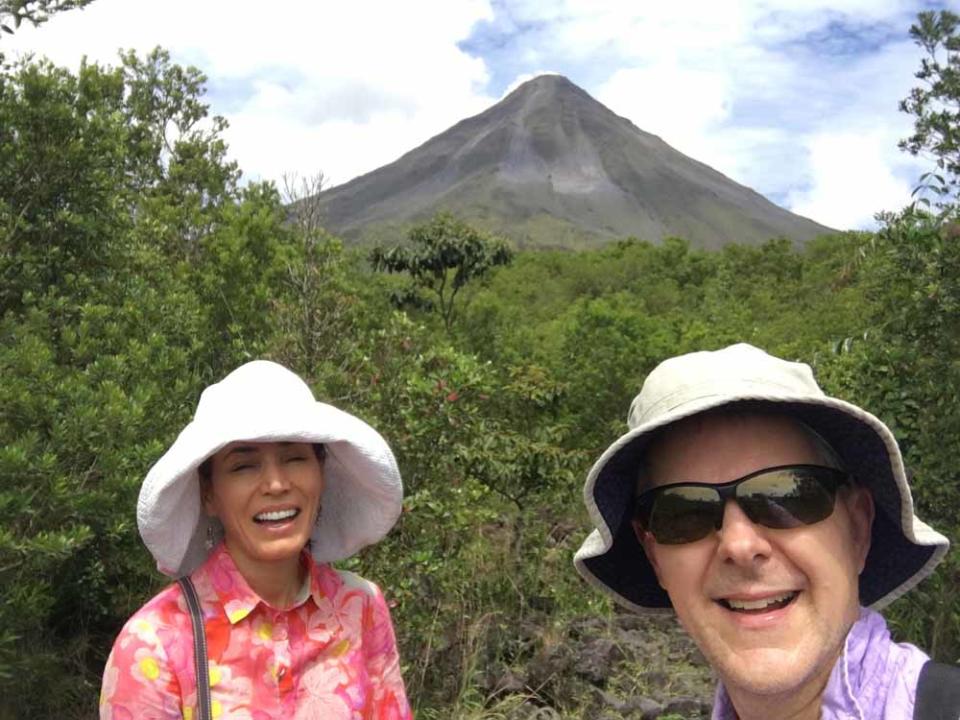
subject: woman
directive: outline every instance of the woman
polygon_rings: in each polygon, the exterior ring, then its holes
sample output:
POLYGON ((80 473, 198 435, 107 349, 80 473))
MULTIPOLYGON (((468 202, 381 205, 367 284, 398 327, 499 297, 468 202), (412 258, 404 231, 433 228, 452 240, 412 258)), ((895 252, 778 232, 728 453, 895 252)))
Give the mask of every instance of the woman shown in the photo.
MULTIPOLYGON (((208 662, 212 717, 221 719, 336 718, 410 719, 388 607, 378 587, 349 572, 336 570, 327 565, 381 539, 396 521, 401 509, 402 485, 394 458, 383 437, 359 419, 315 400, 308 386, 296 375, 276 363, 255 360, 203 391, 194 418, 145 478, 138 502, 139 532, 162 572, 172 577, 189 576, 199 597, 208 662)), ((193 630, 183 587, 173 583, 152 599, 126 623, 115 643, 105 669, 100 704, 100 718, 199 718, 193 630)))

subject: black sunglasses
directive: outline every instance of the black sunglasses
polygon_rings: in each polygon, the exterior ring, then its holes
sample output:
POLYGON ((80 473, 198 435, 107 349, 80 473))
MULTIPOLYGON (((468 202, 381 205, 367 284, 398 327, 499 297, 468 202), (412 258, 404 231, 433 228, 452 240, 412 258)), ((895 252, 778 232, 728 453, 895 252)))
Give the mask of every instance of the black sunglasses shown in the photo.
POLYGON ((772 529, 784 529, 813 524, 829 517, 833 511, 837 489, 851 479, 847 473, 833 468, 814 465, 791 465, 764 469, 729 482, 719 484, 685 482, 655 487, 640 494, 636 499, 634 519, 661 544, 682 544, 696 541, 721 528, 726 500, 734 500, 752 522, 772 529))

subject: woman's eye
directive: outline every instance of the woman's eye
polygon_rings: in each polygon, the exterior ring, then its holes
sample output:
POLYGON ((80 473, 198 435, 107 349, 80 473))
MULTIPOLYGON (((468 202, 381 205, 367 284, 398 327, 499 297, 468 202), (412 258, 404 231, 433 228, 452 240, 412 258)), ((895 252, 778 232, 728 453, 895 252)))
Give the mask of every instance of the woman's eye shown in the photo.
POLYGON ((234 466, 231 470, 231 472, 240 472, 254 468, 256 464, 250 463, 244 463, 234 466))
POLYGON ((286 462, 300 462, 305 461, 306 457, 302 455, 289 456, 291 457, 286 458, 286 462))

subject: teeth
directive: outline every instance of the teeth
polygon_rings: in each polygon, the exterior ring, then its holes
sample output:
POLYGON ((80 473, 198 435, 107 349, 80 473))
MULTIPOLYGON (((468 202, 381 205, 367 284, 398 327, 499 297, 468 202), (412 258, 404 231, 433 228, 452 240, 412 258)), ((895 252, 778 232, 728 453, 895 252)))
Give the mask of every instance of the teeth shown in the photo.
POLYGON ((288 510, 265 512, 257 514, 254 519, 257 521, 278 521, 292 518, 298 514, 298 510, 294 509, 290 509, 288 510))
POLYGON ((727 604, 734 610, 759 610, 778 603, 791 599, 796 594, 792 592, 788 592, 781 595, 757 600, 736 600, 730 599, 726 600, 727 604))

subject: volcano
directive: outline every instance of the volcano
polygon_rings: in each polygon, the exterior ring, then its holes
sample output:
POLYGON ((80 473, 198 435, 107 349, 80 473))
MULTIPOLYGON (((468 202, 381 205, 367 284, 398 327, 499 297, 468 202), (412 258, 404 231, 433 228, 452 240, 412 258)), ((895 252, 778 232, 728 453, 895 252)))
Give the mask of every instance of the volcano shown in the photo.
POLYGON ((396 242, 410 225, 425 220, 441 209, 452 211, 477 226, 510 237, 521 247, 590 247, 611 240, 633 237, 655 242, 671 235, 687 239, 695 247, 713 249, 732 243, 758 244, 775 237, 786 237, 798 245, 831 229, 784 209, 706 165, 687 156, 613 112, 563 76, 545 74, 523 84, 486 111, 462 121, 389 164, 316 196, 327 229, 350 242, 396 242))

